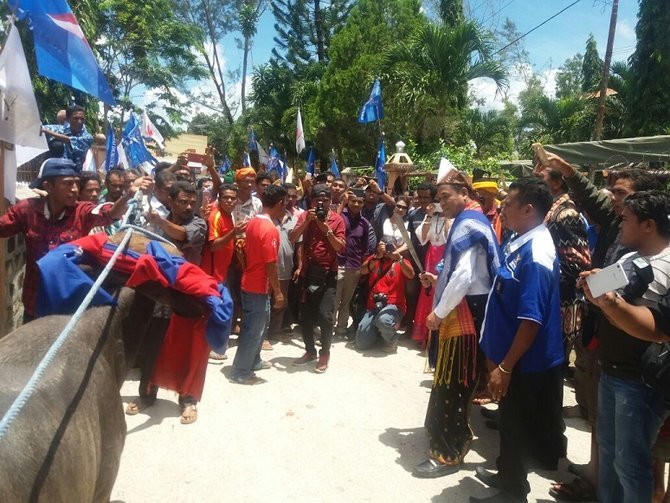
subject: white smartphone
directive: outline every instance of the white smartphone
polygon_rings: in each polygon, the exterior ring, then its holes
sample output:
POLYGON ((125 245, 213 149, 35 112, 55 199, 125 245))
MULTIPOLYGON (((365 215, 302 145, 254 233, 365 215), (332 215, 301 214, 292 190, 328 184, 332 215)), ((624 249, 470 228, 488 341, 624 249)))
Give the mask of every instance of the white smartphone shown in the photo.
POLYGON ((629 283, 629 281, 621 263, 615 263, 586 278, 587 283, 593 297, 596 298, 606 293, 611 292, 624 287, 629 283))

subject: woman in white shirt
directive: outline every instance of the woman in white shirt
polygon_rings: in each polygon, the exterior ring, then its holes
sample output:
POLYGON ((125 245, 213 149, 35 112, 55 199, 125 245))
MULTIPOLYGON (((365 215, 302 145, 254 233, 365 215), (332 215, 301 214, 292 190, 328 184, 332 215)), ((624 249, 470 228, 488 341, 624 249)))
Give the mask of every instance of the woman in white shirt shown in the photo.
MULTIPOLYGON (((439 204, 432 203, 426 209, 426 217, 415 230, 416 235, 422 245, 428 244, 424 266, 425 271, 437 275, 436 267, 443 257, 444 250, 452 220, 446 218, 441 212, 439 204)), ((419 294, 412 332, 412 338, 419 347, 425 348, 429 333, 425 320, 432 310, 433 305, 434 289, 421 289, 419 294)))

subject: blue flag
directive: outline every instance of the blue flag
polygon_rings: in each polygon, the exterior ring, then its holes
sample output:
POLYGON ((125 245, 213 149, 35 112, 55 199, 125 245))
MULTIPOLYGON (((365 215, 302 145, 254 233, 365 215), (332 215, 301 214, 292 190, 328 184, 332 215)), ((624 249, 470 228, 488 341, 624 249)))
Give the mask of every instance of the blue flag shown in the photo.
POLYGON ((362 106, 358 116, 358 122, 363 124, 377 121, 384 118, 384 113, 381 95, 381 85, 379 79, 376 78, 368 101, 362 106))
POLYGON ((141 124, 134 112, 131 112, 131 116, 124 127, 121 142, 125 150, 131 168, 139 167, 143 169, 147 172, 151 172, 151 167, 157 164, 157 160, 153 157, 146 147, 141 135, 141 124))
POLYGON ((307 173, 310 173, 312 177, 315 175, 315 158, 314 147, 312 147, 311 146, 306 168, 307 173))
POLYGON ((280 157, 279 153, 273 145, 271 145, 267 163, 266 170, 269 175, 272 171, 276 171, 280 179, 282 176, 283 169, 280 163, 280 157))
POLYGON ((18 9, 19 19, 28 18, 30 28, 33 33, 38 70, 41 75, 65 84, 89 94, 110 105, 116 105, 114 97, 77 20, 71 10, 66 0, 10 0, 10 6, 14 10, 18 9))
POLYGON ((252 167, 252 166, 248 152, 245 151, 243 154, 243 165, 246 167, 252 167))
POLYGON ((383 139, 382 138, 380 145, 377 155, 375 166, 375 177, 378 184, 381 190, 383 191, 385 190, 386 178, 387 178, 384 166, 386 162, 385 147, 383 139))
POLYGON ((114 132, 111 122, 108 121, 108 133, 106 145, 105 171, 112 169, 118 165, 119 161, 118 151, 116 138, 114 132))
POLYGON ((219 167, 218 173, 221 174, 225 174, 229 171, 230 167, 230 162, 228 156, 225 156, 223 164, 219 167))
POLYGON ((336 178, 340 178, 340 173, 336 160, 336 158, 334 152, 331 158, 331 164, 330 169, 332 173, 336 178))
POLYGON ((258 146, 255 134, 253 130, 253 129, 250 130, 249 139, 249 146, 248 144, 249 151, 253 152, 254 151, 258 151, 258 146))

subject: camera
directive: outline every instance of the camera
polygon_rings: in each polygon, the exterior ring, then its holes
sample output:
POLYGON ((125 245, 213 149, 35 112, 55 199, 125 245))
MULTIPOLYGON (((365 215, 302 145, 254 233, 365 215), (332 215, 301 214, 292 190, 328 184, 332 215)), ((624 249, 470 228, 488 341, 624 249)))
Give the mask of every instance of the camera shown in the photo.
POLYGON ((323 201, 319 201, 317 204, 316 211, 315 209, 316 216, 319 220, 324 221, 326 220, 327 212, 323 201))
POLYGON ((633 271, 629 275, 629 283, 624 287, 622 297, 628 302, 635 304, 637 300, 642 298, 645 293, 654 279, 654 272, 652 267, 648 260, 642 257, 639 257, 632 261, 633 267, 633 271))
POLYGON ((388 303, 388 298, 386 294, 380 293, 375 293, 373 296, 374 308, 375 312, 378 312, 385 307, 388 303))

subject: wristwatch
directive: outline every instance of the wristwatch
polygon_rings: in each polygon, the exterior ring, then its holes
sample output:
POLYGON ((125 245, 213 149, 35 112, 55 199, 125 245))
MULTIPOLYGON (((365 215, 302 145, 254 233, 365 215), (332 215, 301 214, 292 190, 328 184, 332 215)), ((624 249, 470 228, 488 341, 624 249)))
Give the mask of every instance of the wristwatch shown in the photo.
POLYGON ((326 231, 326 236, 329 237, 334 235, 333 231, 330 229, 328 229, 327 233, 326 231))

